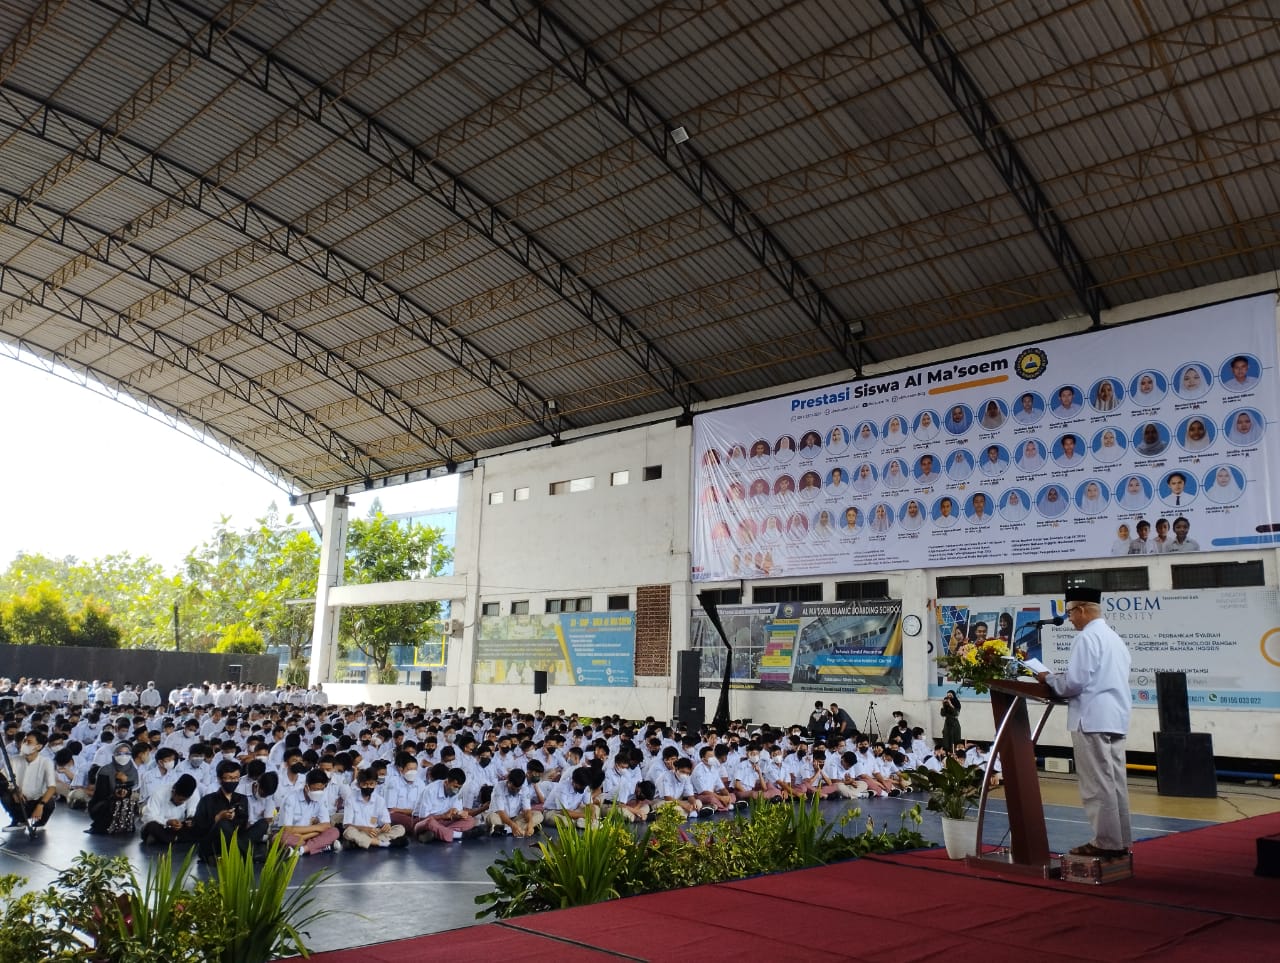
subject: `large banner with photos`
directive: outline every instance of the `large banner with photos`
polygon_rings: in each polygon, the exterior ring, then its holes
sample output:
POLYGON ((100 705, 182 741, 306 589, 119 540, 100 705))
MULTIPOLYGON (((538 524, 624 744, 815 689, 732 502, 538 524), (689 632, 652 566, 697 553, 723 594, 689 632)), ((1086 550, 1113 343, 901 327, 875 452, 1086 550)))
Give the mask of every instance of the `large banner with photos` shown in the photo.
MULTIPOLYGON (((1116 593, 1103 595, 1103 618, 1124 638, 1131 655, 1130 687, 1133 706, 1156 706, 1156 672, 1186 672, 1190 706, 1199 709, 1274 710, 1280 708, 1280 592, 1267 588, 1222 589, 1116 593)), ((998 636, 1015 642, 1056 671, 1065 670, 1076 631, 1069 625, 1045 625, 1037 638, 1035 621, 1063 614, 1064 601, 1044 596, 939 600, 930 641, 931 663, 943 646, 952 650, 964 641, 998 636)), ((939 698, 955 684, 944 681, 934 663, 930 677, 929 696, 939 698)), ((960 691, 961 698, 977 698, 971 690, 960 691)))
POLYGON ((692 578, 701 581, 963 565, 986 562, 1216 551, 1277 544, 1280 519, 1270 496, 1278 465, 1276 302, 1270 294, 1140 322, 702 414, 694 422, 692 578))
MULTIPOLYGON (((717 610, 732 648, 731 685, 736 688, 882 694, 902 694, 901 600, 823 603, 790 603, 719 606, 717 610)), ((720 687, 728 652, 704 613, 696 610, 691 619, 690 646, 701 653, 700 684, 705 688, 720 687)))

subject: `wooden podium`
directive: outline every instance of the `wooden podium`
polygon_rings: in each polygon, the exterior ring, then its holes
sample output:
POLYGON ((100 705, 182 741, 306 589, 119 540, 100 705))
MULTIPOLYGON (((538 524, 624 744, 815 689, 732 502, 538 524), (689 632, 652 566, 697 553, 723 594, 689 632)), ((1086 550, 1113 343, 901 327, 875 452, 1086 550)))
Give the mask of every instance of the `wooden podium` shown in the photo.
POLYGON ((1054 705, 1066 703, 1046 684, 1028 678, 1025 680, 998 680, 991 683, 990 694, 996 733, 988 759, 984 781, 979 801, 977 835, 980 853, 967 861, 988 870, 1016 875, 1055 876, 1057 869, 1049 850, 1035 754, 1035 746, 1054 705), (997 754, 1001 762, 1010 829, 1009 851, 982 855, 983 825, 991 779, 997 754), (1033 733, 1029 725, 1028 701, 1043 703, 1045 707, 1033 733))

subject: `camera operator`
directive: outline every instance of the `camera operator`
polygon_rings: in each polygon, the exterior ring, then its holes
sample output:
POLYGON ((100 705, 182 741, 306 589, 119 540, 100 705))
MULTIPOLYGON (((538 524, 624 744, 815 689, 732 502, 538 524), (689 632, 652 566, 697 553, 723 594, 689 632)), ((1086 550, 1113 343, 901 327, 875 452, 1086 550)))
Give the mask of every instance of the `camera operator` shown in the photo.
POLYGON ((43 827, 48 821, 55 807, 56 775, 52 759, 43 752, 48 739, 43 731, 27 732, 22 740, 17 758, 12 760, 13 786, 5 776, 0 775, 0 789, 3 793, 3 805, 12 820, 9 830, 30 826, 43 827))

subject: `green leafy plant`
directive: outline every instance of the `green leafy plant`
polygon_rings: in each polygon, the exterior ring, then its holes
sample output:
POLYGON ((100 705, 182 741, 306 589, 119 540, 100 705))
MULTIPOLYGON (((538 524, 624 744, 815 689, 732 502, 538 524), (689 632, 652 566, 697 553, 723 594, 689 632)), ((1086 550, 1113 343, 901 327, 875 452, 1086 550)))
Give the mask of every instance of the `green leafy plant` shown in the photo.
POLYGON ((918 805, 903 816, 899 830, 877 829, 869 819, 863 832, 848 835, 844 829, 860 817, 858 809, 848 811, 834 824, 823 819, 817 801, 778 805, 755 801, 747 814, 735 814, 733 818, 691 824, 677 806, 659 806, 654 820, 636 838, 616 814, 596 827, 579 832, 568 821, 558 820, 556 836, 538 845, 542 859, 533 859, 518 850, 496 861, 488 870, 495 890, 477 896, 477 919, 492 915, 503 919, 553 908, 583 905, 603 899, 691 886, 814 865, 867 854, 919 848, 927 844, 917 829, 922 822, 918 805))
POLYGON ((639 860, 643 857, 643 841, 637 842, 618 813, 614 812, 598 822, 590 823, 578 832, 572 821, 562 816, 556 816, 557 837, 554 843, 547 841, 539 844, 544 868, 544 882, 554 904, 563 907, 586 905, 629 894, 639 860))
POLYGON ((929 795, 927 806, 929 810, 941 813, 945 818, 964 819, 969 809, 980 797, 985 772, 981 766, 967 766, 949 755, 940 769, 936 771, 926 768, 917 769, 906 774, 912 787, 926 791, 929 795))
POLYGON ((291 893, 288 888, 298 861, 298 854, 281 847, 278 838, 273 840, 255 880, 252 850, 241 851, 233 835, 230 839, 224 837, 212 884, 218 895, 226 931, 225 945, 216 959, 223 963, 259 963, 280 955, 296 953, 305 957, 309 954, 303 938, 305 927, 326 915, 326 911, 313 909, 315 887, 329 876, 325 873, 314 874, 291 893))

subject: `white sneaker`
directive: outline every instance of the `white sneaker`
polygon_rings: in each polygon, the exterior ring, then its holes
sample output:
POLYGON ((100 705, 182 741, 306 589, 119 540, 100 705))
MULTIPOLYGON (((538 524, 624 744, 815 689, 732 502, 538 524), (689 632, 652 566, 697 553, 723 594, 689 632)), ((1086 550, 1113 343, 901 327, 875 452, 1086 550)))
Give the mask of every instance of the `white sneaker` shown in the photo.
POLYGON ((329 848, 331 852, 341 852, 343 847, 341 840, 335 840, 329 848))
POLYGON ((392 841, 389 837, 385 836, 380 836, 378 842, 378 846, 381 848, 389 848, 392 841))

